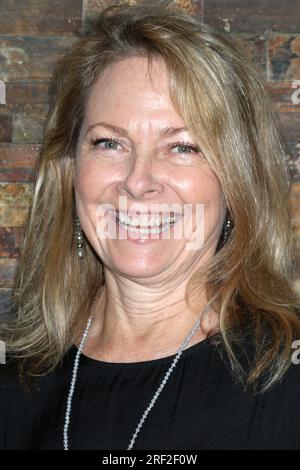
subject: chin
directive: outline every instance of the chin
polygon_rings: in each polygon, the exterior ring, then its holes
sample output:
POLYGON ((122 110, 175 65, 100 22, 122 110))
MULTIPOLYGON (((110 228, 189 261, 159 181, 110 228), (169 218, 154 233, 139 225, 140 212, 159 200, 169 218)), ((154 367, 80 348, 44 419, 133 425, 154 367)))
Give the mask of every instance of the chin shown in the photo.
POLYGON ((153 277, 158 275, 166 269, 166 266, 159 265, 157 262, 152 264, 154 265, 152 266, 147 261, 147 265, 143 265, 137 266, 136 263, 131 265, 127 263, 117 263, 115 264, 111 263, 114 270, 122 275, 122 276, 134 278, 146 278, 153 277))

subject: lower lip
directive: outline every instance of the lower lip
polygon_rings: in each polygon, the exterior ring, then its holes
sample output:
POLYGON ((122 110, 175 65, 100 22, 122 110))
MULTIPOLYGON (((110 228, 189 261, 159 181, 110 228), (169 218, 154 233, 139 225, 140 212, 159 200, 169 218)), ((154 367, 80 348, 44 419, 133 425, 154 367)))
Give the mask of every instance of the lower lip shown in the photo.
POLYGON ((171 225, 163 226, 164 230, 157 233, 144 233, 144 234, 127 230, 127 227, 122 224, 116 219, 115 215, 113 215, 117 228, 118 232, 117 234, 117 238, 139 244, 144 244, 153 243, 159 240, 171 240, 171 233, 175 224, 178 222, 179 218, 177 219, 175 223, 171 225))

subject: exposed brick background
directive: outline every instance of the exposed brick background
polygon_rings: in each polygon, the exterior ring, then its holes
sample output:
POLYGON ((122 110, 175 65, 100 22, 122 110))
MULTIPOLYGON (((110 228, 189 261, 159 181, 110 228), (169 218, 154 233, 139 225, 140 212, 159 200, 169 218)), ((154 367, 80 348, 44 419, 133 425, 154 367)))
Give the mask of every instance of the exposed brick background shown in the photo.
MULTIPOLYGON (((80 33, 86 22, 102 7, 115 2, 107 0, 0 0, 0 78, 5 84, 6 100, 0 106, 0 314, 6 312, 13 285, 14 270, 17 262, 22 232, 32 192, 32 169, 40 148, 45 120, 47 115, 49 83, 54 64, 80 33)), ((199 16, 202 20, 224 32, 246 47, 248 55, 268 81, 271 94, 277 108, 292 158, 286 155, 291 169, 293 183, 291 196, 293 211, 293 232, 295 244, 295 283, 300 285, 300 104, 292 101, 292 93, 300 101, 300 93, 296 94, 300 86, 300 0, 294 0, 227 0, 177 0, 182 8, 199 16)), ((132 0, 126 3, 136 3, 132 0)))

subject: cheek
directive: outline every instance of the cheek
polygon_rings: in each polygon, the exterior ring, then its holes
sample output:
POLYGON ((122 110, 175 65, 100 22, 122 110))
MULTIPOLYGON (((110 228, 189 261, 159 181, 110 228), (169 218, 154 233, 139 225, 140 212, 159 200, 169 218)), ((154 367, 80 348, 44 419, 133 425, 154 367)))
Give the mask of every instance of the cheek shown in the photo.
POLYGON ((89 183, 89 179, 84 177, 81 173, 78 173, 75 179, 74 186, 74 190, 76 199, 81 201, 84 204, 90 200, 93 196, 93 192, 88 190, 90 184, 89 183))
POLYGON ((190 196, 193 198, 192 203, 202 205, 202 208, 198 210, 204 215, 205 229, 209 232, 219 225, 222 218, 224 209, 223 194, 218 180, 214 173, 210 170, 201 172, 194 176, 192 181, 193 185, 193 190, 190 196), (204 213, 201 211, 204 210, 204 213))
POLYGON ((102 193, 106 185, 105 173, 94 167, 96 165, 86 164, 78 166, 76 171, 74 183, 75 194, 84 202, 92 202, 95 200, 97 200, 102 193))
POLYGON ((217 184, 209 184, 205 187, 203 187, 203 192, 202 199, 206 208, 213 212, 219 212, 221 208, 222 202, 222 193, 219 185, 217 184))
POLYGON ((221 188, 218 179, 214 173, 209 168, 205 168, 200 171, 195 171, 186 181, 186 191, 188 196, 187 199, 194 203, 202 203, 209 206, 219 205, 221 194, 221 188))

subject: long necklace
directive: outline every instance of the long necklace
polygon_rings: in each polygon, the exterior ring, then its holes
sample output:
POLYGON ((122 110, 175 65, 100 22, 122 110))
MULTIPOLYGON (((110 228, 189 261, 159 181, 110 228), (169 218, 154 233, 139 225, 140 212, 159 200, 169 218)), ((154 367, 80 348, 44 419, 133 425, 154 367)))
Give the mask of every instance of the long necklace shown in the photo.
MULTIPOLYGON (((201 314, 200 318, 198 318, 191 331, 181 345, 171 365, 167 371, 161 383, 143 414, 129 443, 127 450, 131 450, 140 431, 150 411, 153 407, 157 399, 167 382, 179 359, 183 351, 188 344, 198 328, 199 328, 202 318, 207 314, 211 301, 210 301, 201 314)), ((69 450, 69 426, 71 417, 72 405, 72 399, 74 394, 76 381, 78 372, 79 362, 80 356, 82 353, 87 336, 92 323, 93 317, 89 317, 88 321, 81 339, 81 341, 75 357, 72 373, 72 377, 67 401, 64 424, 63 435, 64 450, 69 450)))

